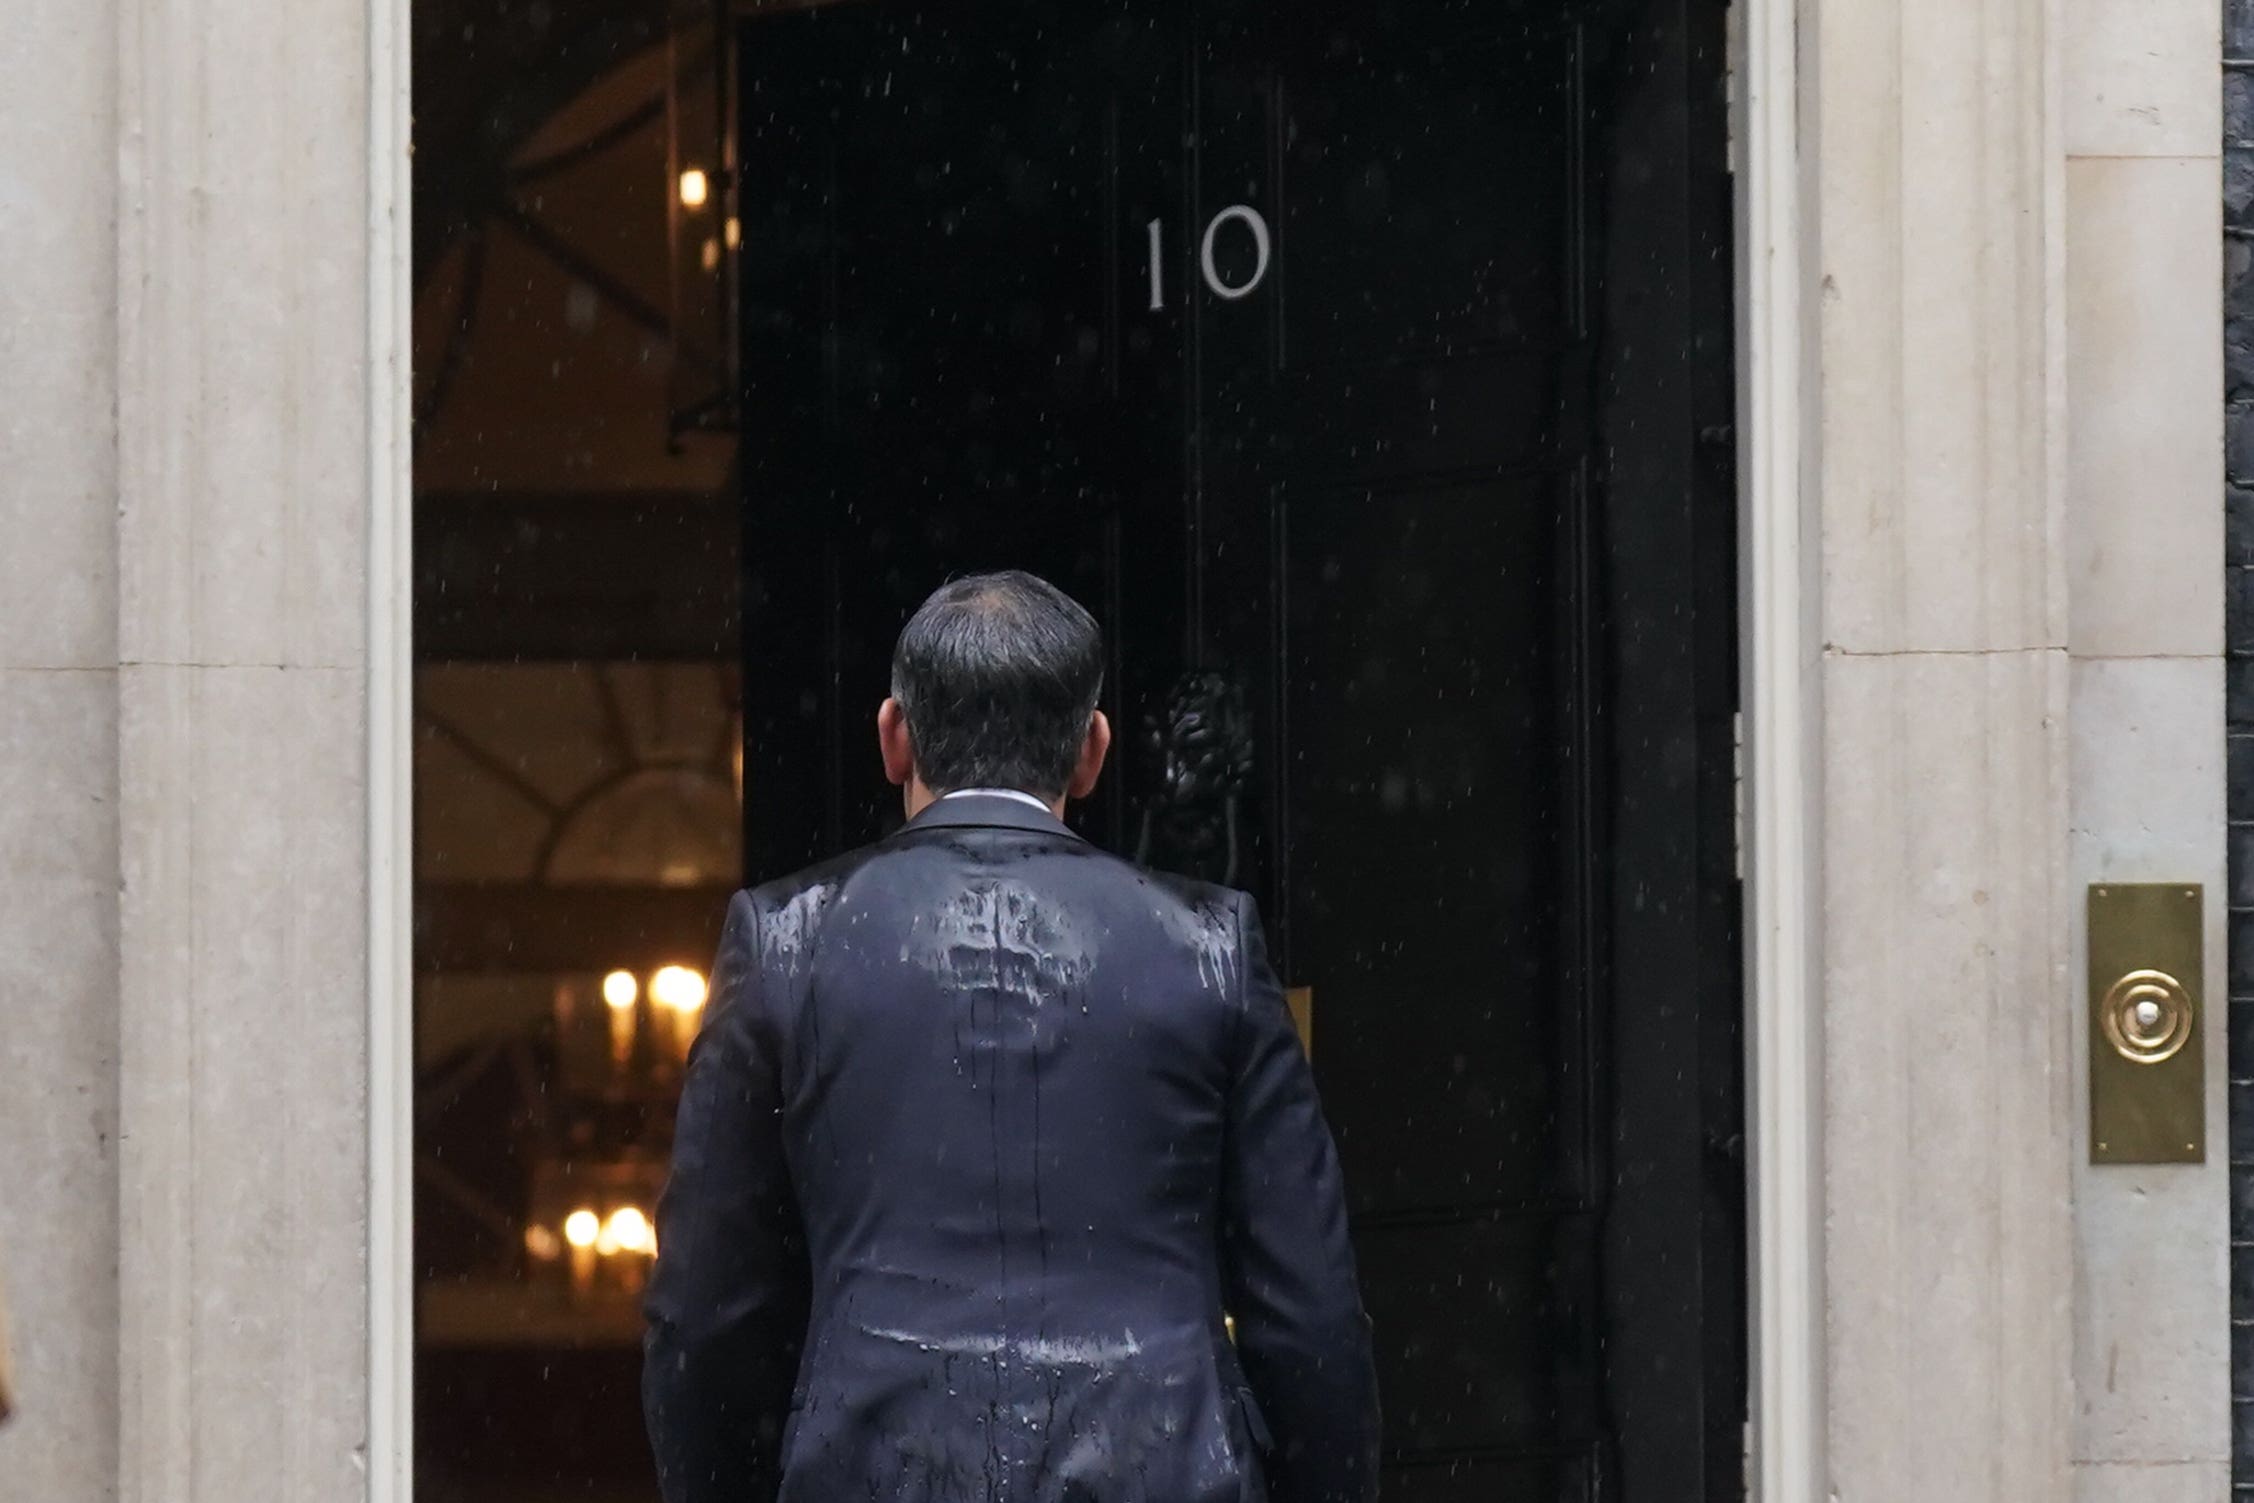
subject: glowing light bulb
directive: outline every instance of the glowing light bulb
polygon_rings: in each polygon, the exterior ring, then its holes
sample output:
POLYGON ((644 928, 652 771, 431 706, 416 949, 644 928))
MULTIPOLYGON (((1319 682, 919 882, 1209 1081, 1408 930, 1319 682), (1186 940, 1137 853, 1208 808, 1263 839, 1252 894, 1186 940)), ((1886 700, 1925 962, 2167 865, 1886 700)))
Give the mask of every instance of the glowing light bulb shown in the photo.
POLYGON ((610 1215, 605 1230, 618 1249, 630 1253, 644 1253, 654 1250, 654 1231, 648 1218, 638 1207, 629 1205, 617 1208, 610 1215))
POLYGON ((551 1261, 562 1252, 562 1245, 554 1231, 540 1224, 530 1224, 525 1229, 524 1238, 527 1251, 532 1257, 540 1261, 551 1261))
POLYGON ((703 974, 691 968, 677 965, 662 968, 651 977, 649 989, 652 1002, 667 1011, 671 1019, 672 1040, 676 1053, 685 1060, 694 1041, 702 1008, 707 998, 707 982, 703 974))
POLYGON ((691 167, 682 171, 679 178, 678 188, 681 204, 692 209, 701 208, 709 199, 709 181, 705 172, 700 168, 691 167))
POLYGON ((636 1026, 636 1004, 640 989, 637 979, 632 973, 621 969, 607 973, 601 984, 602 995, 609 1009, 609 1039, 613 1069, 624 1069, 631 1057, 636 1026))
POLYGON ((600 1237, 601 1220, 592 1208, 582 1207, 568 1214, 563 1226, 565 1239, 570 1247, 570 1287, 575 1300, 584 1298, 593 1290, 598 1254, 596 1244, 600 1237))
POLYGON ((654 1003, 676 1011, 689 1012, 701 1008, 707 997, 707 982, 702 974, 690 967, 670 965, 660 969, 650 979, 650 994, 654 1003))

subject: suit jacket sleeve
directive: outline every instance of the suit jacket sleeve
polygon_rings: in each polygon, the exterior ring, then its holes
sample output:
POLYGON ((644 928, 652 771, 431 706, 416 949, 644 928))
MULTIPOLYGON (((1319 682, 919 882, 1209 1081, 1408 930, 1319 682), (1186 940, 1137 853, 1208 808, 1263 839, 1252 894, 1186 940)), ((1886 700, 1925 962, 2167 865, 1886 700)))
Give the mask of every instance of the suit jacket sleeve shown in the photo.
POLYGON ((1236 1322, 1238 1352, 1273 1437, 1268 1479, 1274 1503, 1364 1503, 1377 1495, 1378 1413, 1369 1324, 1362 1308, 1348 1233, 1344 1191, 1335 1148, 1277 978, 1267 959, 1258 915, 1249 898, 1239 898, 1243 994, 1226 1135, 1221 1227, 1225 1296, 1236 1322))
POLYGON ((690 1057, 677 1117, 671 1172, 657 1211, 658 1255, 645 1298, 644 1410, 665 1503, 751 1503, 776 1496, 779 1445, 804 1337, 809 1284, 803 1236, 783 1151, 780 1046, 762 991, 757 914, 747 894, 732 899, 701 1028, 690 1057))

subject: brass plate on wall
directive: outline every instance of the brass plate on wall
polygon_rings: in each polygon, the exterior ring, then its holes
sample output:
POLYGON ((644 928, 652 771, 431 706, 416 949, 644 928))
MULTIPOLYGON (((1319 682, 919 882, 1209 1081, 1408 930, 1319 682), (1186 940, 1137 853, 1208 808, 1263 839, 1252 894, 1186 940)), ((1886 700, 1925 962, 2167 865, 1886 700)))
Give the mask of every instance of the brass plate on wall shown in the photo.
POLYGON ((2204 1162, 2203 893, 2199 883, 2145 884, 2101 883, 2088 888, 2090 1158, 2096 1164, 2204 1162))

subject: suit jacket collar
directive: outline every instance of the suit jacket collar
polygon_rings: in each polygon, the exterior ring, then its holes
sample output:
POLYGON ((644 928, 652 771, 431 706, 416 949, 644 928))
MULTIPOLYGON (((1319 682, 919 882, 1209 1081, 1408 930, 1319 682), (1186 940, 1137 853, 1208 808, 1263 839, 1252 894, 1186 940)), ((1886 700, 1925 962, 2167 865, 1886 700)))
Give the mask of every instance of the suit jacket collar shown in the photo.
POLYGON ((903 827, 909 831, 943 828, 1004 828, 1044 834, 1059 834, 1078 841, 1084 838, 1045 809, 1037 809, 1016 799, 987 795, 972 795, 935 800, 903 827))

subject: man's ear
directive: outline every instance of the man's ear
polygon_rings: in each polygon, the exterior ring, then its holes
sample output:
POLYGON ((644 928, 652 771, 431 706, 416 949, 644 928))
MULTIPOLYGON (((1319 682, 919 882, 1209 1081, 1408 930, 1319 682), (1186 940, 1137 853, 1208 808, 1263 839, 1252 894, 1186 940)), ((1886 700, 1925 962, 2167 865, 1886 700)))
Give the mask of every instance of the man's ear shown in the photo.
POLYGON ((887 781, 896 786, 905 786, 914 775, 913 747, 904 709, 896 699, 887 697, 881 705, 877 714, 877 729, 880 752, 887 781))
POLYGON ((1093 714, 1069 782, 1065 791, 1068 799, 1083 799, 1092 792, 1100 776, 1111 742, 1112 733, 1107 717, 1099 710, 1093 714))

